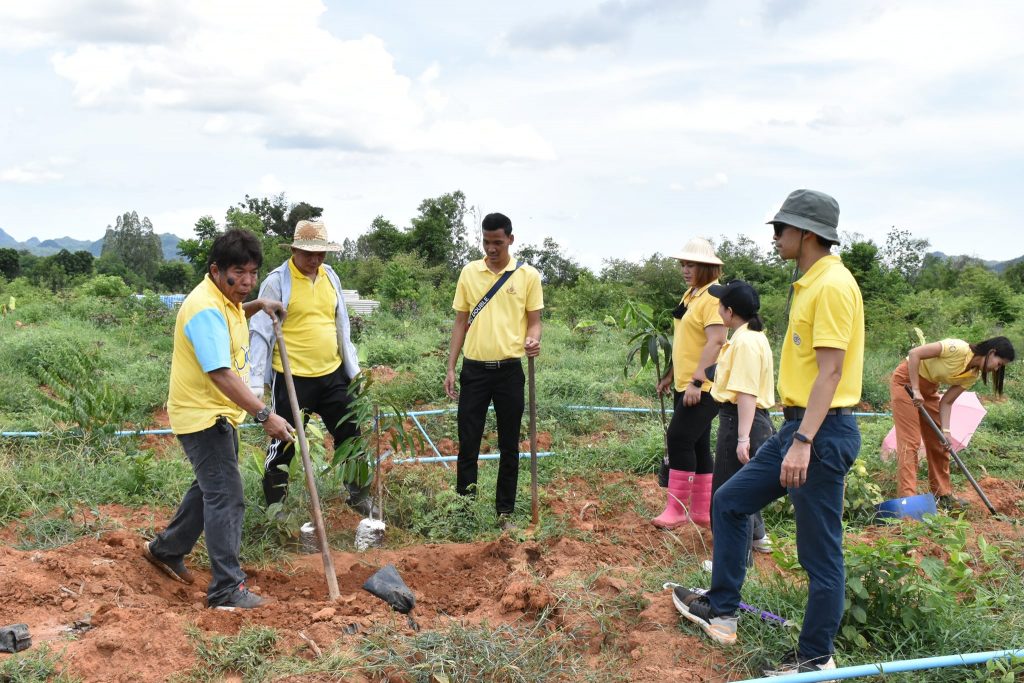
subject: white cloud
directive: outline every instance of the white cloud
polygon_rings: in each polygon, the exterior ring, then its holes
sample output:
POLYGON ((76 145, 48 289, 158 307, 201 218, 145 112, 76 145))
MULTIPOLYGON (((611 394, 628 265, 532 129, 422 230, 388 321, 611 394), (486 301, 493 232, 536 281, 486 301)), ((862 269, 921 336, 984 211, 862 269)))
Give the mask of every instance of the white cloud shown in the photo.
POLYGON ((0 170, 0 182, 22 184, 36 184, 57 181, 64 179, 64 174, 60 169, 74 163, 73 159, 61 156, 53 156, 45 161, 34 161, 0 170))
POLYGON ((694 182, 694 187, 698 190, 709 190, 719 188, 728 184, 729 179, 726 173, 722 172, 717 172, 710 176, 699 179, 694 182))
POLYGON ((320 25, 325 8, 320 0, 254 0, 246 4, 228 0, 188 0, 173 11, 164 11, 161 0, 111 0, 117 11, 92 11, 87 22, 96 29, 108 13, 122 28, 108 33, 72 24, 71 17, 84 11, 81 3, 73 4, 71 15, 55 2, 45 2, 33 12, 7 13, 7 18, 40 41, 47 41, 58 48, 51 60, 56 73, 71 83, 76 103, 83 107, 148 110, 183 110, 209 113, 201 130, 214 134, 233 132, 258 135, 269 147, 311 149, 326 148, 363 151, 425 151, 506 160, 549 160, 555 156, 552 146, 530 125, 489 119, 469 119, 448 110, 448 98, 438 85, 442 68, 433 62, 416 81, 400 73, 385 42, 372 34, 355 39, 338 39, 320 25), (167 24, 158 37, 145 31, 151 11, 161 15, 167 24), (232 127, 233 119, 251 118, 251 125, 240 129, 232 127), (132 30, 151 40, 127 41, 132 30))

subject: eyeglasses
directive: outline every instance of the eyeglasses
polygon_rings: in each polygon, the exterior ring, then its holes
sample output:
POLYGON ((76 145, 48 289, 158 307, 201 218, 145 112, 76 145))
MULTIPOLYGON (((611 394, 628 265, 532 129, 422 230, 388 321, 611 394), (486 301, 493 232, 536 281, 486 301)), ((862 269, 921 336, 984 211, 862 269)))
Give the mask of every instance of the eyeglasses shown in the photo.
POLYGON ((791 226, 784 224, 777 223, 773 225, 774 229, 774 236, 776 239, 780 237, 786 229, 791 226))

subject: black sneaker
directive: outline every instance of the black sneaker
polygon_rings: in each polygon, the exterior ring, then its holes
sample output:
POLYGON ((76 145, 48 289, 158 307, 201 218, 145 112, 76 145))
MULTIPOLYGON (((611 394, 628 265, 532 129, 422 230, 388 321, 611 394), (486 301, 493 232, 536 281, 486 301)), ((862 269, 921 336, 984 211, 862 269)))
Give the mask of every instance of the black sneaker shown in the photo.
POLYGON ((150 547, 153 541, 146 541, 143 546, 143 555, 147 560, 161 571, 171 578, 184 584, 192 584, 194 581, 194 577, 190 570, 185 566, 183 559, 172 560, 158 557, 152 552, 150 547))
POLYGON ((959 498, 949 494, 937 497, 936 502, 937 506, 942 509, 955 512, 969 509, 970 505, 966 499, 959 498))
POLYGON ((727 645, 735 644, 737 640, 737 629, 738 617, 734 614, 718 614, 713 611, 707 598, 703 594, 678 586, 673 589, 673 603, 678 611, 688 620, 698 625, 711 639, 720 644, 727 645))
POLYGON ((499 513, 497 520, 497 525, 503 532, 513 530, 516 528, 512 513, 499 513))
POLYGON ((267 600, 248 590, 243 581, 223 602, 210 606, 213 608, 228 611, 233 611, 237 609, 252 609, 260 607, 267 604, 267 600))
MULTIPOLYGON (((785 676, 791 674, 832 670, 836 669, 836 664, 833 656, 820 657, 812 660, 802 660, 794 653, 788 653, 776 668, 763 670, 764 675, 770 677, 785 676)), ((826 681, 823 683, 835 683, 834 679, 833 681, 826 681)))

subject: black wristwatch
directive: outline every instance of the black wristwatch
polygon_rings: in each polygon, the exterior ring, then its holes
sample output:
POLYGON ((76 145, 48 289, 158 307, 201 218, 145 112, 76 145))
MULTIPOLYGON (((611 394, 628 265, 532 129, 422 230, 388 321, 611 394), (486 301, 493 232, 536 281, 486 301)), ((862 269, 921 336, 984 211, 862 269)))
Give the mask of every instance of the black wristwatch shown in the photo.
POLYGON ((807 444, 810 445, 812 444, 812 439, 803 434, 797 431, 794 435, 794 439, 807 444))
POLYGON ((266 406, 255 413, 254 418, 257 423, 261 424, 265 423, 271 414, 271 410, 266 406))
POLYGON ((696 386, 694 387, 700 388, 703 386, 704 380, 696 379, 692 379, 691 381, 691 385, 696 386))

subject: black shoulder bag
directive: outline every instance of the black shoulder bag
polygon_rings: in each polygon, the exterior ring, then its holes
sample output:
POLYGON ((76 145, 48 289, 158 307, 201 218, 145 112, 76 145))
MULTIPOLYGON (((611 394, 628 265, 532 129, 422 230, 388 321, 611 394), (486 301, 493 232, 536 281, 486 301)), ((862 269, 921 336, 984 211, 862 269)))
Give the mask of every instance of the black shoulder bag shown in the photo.
POLYGON ((487 304, 497 293, 505 283, 521 265, 517 260, 515 267, 512 270, 504 272, 500 278, 495 282, 489 290, 472 310, 468 318, 467 327, 471 326, 475 319, 487 304))

